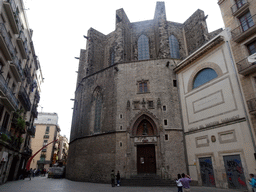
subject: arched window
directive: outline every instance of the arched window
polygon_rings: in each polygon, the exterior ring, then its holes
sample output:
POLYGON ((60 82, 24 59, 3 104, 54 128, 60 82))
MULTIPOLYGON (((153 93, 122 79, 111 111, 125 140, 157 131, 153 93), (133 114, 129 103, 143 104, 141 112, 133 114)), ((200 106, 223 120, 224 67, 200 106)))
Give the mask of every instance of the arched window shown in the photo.
POLYGON ((172 36, 169 36, 169 42, 170 50, 170 54, 171 58, 175 58, 178 59, 180 58, 179 51, 179 43, 175 36, 174 35, 170 35, 172 36))
POLYGON ((141 35, 138 40, 138 60, 142 60, 149 59, 149 42, 148 37, 144 36, 146 35, 141 35))
POLYGON ((195 88, 204 84, 217 77, 218 76, 216 72, 214 72, 216 71, 210 68, 205 68, 203 69, 197 73, 197 74, 194 79, 193 86, 193 88, 195 88))
POLYGON ((94 129, 94 133, 99 133, 101 129, 101 117, 102 101, 102 96, 99 91, 96 95, 95 100, 95 114, 94 129))

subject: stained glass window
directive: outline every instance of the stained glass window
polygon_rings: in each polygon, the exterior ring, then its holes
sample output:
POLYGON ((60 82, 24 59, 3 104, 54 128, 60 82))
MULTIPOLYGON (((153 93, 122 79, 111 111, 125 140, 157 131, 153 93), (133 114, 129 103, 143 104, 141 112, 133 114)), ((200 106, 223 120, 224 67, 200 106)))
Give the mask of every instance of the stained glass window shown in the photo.
POLYGON ((175 36, 174 35, 170 35, 172 36, 169 36, 169 42, 170 50, 170 54, 171 58, 175 58, 178 59, 180 58, 179 51, 179 43, 175 36))
POLYGON ((194 80, 193 87, 194 88, 195 88, 204 84, 217 77, 218 76, 216 72, 212 69, 210 68, 206 68, 204 69, 200 71, 199 71, 194 80))
POLYGON ((138 60, 145 60, 150 58, 149 55, 149 42, 148 37, 144 36, 146 35, 141 35, 138 40, 138 60))
POLYGON ((99 133, 100 132, 101 116, 102 100, 102 99, 100 95, 97 95, 95 106, 95 120, 94 131, 95 133, 99 133))

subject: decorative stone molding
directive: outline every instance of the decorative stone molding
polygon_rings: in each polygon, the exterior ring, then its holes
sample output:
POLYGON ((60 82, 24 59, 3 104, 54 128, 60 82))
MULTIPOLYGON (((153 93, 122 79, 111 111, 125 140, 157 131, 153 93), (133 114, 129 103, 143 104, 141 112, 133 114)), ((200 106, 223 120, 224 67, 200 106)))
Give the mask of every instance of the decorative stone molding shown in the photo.
POLYGON ((204 63, 200 65, 197 67, 196 68, 190 77, 188 83, 188 92, 189 92, 193 89, 193 85, 194 81, 195 78, 198 73, 199 72, 204 69, 206 68, 210 68, 214 70, 217 74, 219 78, 221 75, 222 77, 223 73, 221 69, 217 64, 211 62, 207 62, 205 63, 204 63))

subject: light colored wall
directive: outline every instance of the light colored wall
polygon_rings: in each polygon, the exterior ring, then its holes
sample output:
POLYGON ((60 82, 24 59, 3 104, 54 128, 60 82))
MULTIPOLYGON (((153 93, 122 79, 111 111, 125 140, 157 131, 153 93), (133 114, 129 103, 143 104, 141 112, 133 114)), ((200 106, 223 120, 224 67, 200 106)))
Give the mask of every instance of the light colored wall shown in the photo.
MULTIPOLYGON (((33 155, 44 146, 43 145, 44 140, 48 140, 48 143, 52 142, 54 139, 54 135, 56 130, 56 126, 54 125, 36 125, 36 132, 35 137, 31 139, 32 155, 33 155), (49 139, 44 139, 45 131, 47 126, 51 127, 50 128, 49 134, 49 139)), ((53 144, 49 144, 51 145, 47 146, 46 156, 45 160, 50 162, 52 153, 53 148, 53 144)), ((39 152, 34 158, 32 161, 31 166, 32 169, 37 168, 37 161, 41 159, 40 158, 42 152, 39 152)))
POLYGON ((235 73, 230 57, 226 41, 228 40, 228 35, 225 31, 220 34, 226 39, 220 45, 216 46, 210 50, 183 70, 178 72, 179 90, 181 99, 182 112, 184 127, 188 157, 188 163, 191 176, 201 184, 202 182, 200 172, 199 157, 212 157, 216 186, 226 188, 228 187, 223 159, 223 155, 228 155, 239 154, 241 158, 245 176, 247 181, 250 170, 255 170, 254 149, 248 123, 245 118, 245 114, 238 84, 235 73), (214 66, 222 71, 218 71, 218 77, 194 89, 188 89, 193 82, 193 75, 198 68, 210 67, 214 66), (212 135, 217 139, 214 143, 212 140, 212 135))

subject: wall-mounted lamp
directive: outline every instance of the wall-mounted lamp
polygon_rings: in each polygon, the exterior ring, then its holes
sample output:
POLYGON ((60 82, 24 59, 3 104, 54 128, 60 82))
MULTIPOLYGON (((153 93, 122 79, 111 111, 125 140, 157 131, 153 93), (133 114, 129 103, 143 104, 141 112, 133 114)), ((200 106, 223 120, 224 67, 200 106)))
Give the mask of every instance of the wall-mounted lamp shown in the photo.
POLYGON ((78 71, 74 71, 77 73, 78 73, 78 71))
POLYGON ((75 59, 81 59, 79 57, 75 57, 75 59))
POLYGON ((69 99, 72 101, 77 101, 74 99, 69 99))
POLYGON ((88 39, 88 37, 84 35, 82 36, 87 39, 88 39))

